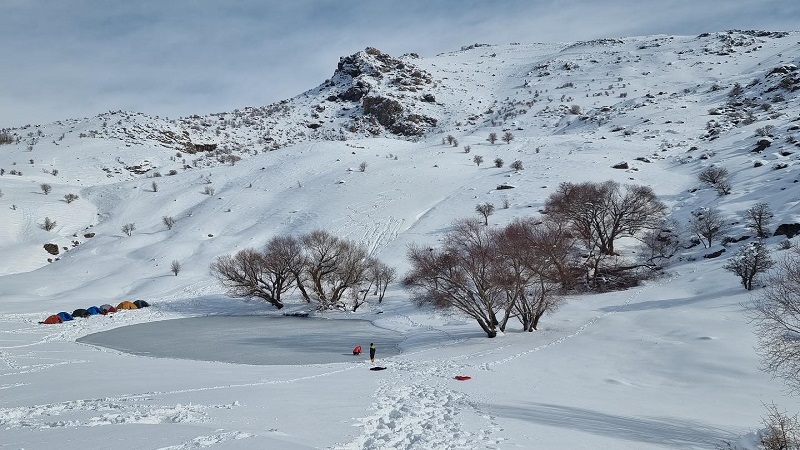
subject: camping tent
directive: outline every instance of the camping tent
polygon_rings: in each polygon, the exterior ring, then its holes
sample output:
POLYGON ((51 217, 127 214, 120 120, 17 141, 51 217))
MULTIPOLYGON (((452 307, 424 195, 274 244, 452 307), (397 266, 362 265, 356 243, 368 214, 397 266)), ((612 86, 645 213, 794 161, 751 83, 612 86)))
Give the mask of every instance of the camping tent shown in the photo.
POLYGON ((124 301, 120 303, 115 307, 119 310, 128 309, 138 309, 138 307, 132 302, 128 301, 124 301))
POLYGON ((117 311, 117 309, 113 306, 109 304, 104 304, 100 306, 100 308, 103 314, 113 313, 117 311))
POLYGON ((72 314, 73 317, 78 317, 85 318, 90 316, 90 313, 85 309, 79 309, 81 308, 74 310, 72 314))
POLYGON ((70 313, 63 311, 57 314, 62 320, 64 322, 73 320, 73 316, 70 313))
POLYGON ((61 323, 62 319, 57 315, 52 315, 48 317, 43 321, 39 323, 46 324, 54 324, 61 323))
POLYGON ((98 315, 103 313, 103 312, 99 307, 95 306, 90 306, 92 307, 87 308, 88 313, 92 315, 98 315))
POLYGON ((138 308, 142 308, 149 307, 150 305, 149 303, 144 300, 137 300, 133 302, 138 308))

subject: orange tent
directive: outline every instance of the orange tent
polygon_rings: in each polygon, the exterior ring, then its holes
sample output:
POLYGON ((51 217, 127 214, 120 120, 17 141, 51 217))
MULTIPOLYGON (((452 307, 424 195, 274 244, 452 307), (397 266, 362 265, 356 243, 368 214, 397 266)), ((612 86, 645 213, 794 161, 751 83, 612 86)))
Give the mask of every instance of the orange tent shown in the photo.
POLYGON ((116 306, 117 310, 130 309, 128 310, 137 309, 139 308, 132 302, 128 301, 123 301, 116 306))
POLYGON ((45 321, 39 323, 46 324, 55 324, 62 323, 62 318, 57 315, 52 315, 48 317, 44 320, 45 321))

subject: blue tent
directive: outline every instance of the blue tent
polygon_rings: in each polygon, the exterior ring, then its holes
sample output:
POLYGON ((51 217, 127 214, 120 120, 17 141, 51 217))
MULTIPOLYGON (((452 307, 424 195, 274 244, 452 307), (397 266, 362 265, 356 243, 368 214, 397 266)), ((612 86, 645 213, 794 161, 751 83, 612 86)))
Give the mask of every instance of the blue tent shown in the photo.
POLYGON ((57 314, 64 322, 73 320, 73 316, 70 313, 66 312, 60 312, 57 314))
POLYGON ((87 309, 90 315, 96 315, 101 314, 103 313, 101 309, 99 307, 95 306, 92 306, 87 309))

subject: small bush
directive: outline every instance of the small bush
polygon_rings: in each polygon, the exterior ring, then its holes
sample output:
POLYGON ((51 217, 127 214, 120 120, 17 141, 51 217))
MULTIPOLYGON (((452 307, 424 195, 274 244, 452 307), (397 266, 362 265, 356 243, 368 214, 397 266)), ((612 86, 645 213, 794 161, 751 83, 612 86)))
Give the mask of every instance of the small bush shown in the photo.
POLYGON ((170 268, 171 272, 176 276, 178 275, 181 269, 181 265, 179 261, 175 260, 173 260, 170 268))
POLYGON ((503 159, 498 157, 494 160, 494 164, 496 168, 502 168, 504 164, 504 163, 503 159))
POLYGON ((367 163, 365 162, 361 162, 359 165, 359 171, 364 173, 367 167, 367 163))
POLYGON ((42 227, 44 230, 49 231, 53 230, 56 227, 57 223, 56 221, 49 218, 50 217, 45 217, 42 227))
POLYGON ((172 229, 175 223, 175 221, 174 217, 168 216, 163 216, 162 219, 163 224, 167 227, 168 231, 172 229))
POLYGON ((124 225, 123 225, 121 229, 122 232, 128 236, 131 236, 133 231, 135 230, 135 223, 128 223, 124 225))
POLYGON ((73 193, 69 193, 64 196, 64 199, 68 204, 71 203, 79 198, 78 195, 77 195, 73 193))
POLYGON ((465 145, 463 149, 465 154, 466 152, 467 154, 471 152, 471 146, 467 145, 466 146, 465 145))
POLYGON ((510 166, 513 170, 518 171, 520 171, 524 169, 522 161, 518 160, 515 160, 510 166))
POLYGON ((46 183, 44 183, 40 184, 40 186, 41 191, 46 195, 47 195, 52 191, 52 187, 50 184, 46 183))
POLYGON ((475 155, 473 159, 473 162, 478 166, 479 166, 484 162, 484 158, 483 157, 479 155, 475 155))
POLYGON ((205 186, 203 193, 207 195, 214 195, 215 191, 214 187, 212 186, 205 186))

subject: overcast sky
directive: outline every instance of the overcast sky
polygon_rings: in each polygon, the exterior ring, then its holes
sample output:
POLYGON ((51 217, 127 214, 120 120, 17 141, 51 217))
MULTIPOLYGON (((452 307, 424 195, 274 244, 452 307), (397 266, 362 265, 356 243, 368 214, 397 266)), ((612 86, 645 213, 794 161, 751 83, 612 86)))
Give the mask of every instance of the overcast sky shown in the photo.
POLYGON ((111 110, 126 110, 173 118, 263 105, 294 96, 330 78, 340 57, 371 46, 393 55, 411 52, 430 56, 476 42, 493 44, 551 42, 570 42, 597 38, 660 34, 687 35, 732 29, 800 30, 800 2, 793 0, 558 0, 281 0, 175 0, 0 0, 0 128, 49 122, 61 119, 91 116, 111 110))

